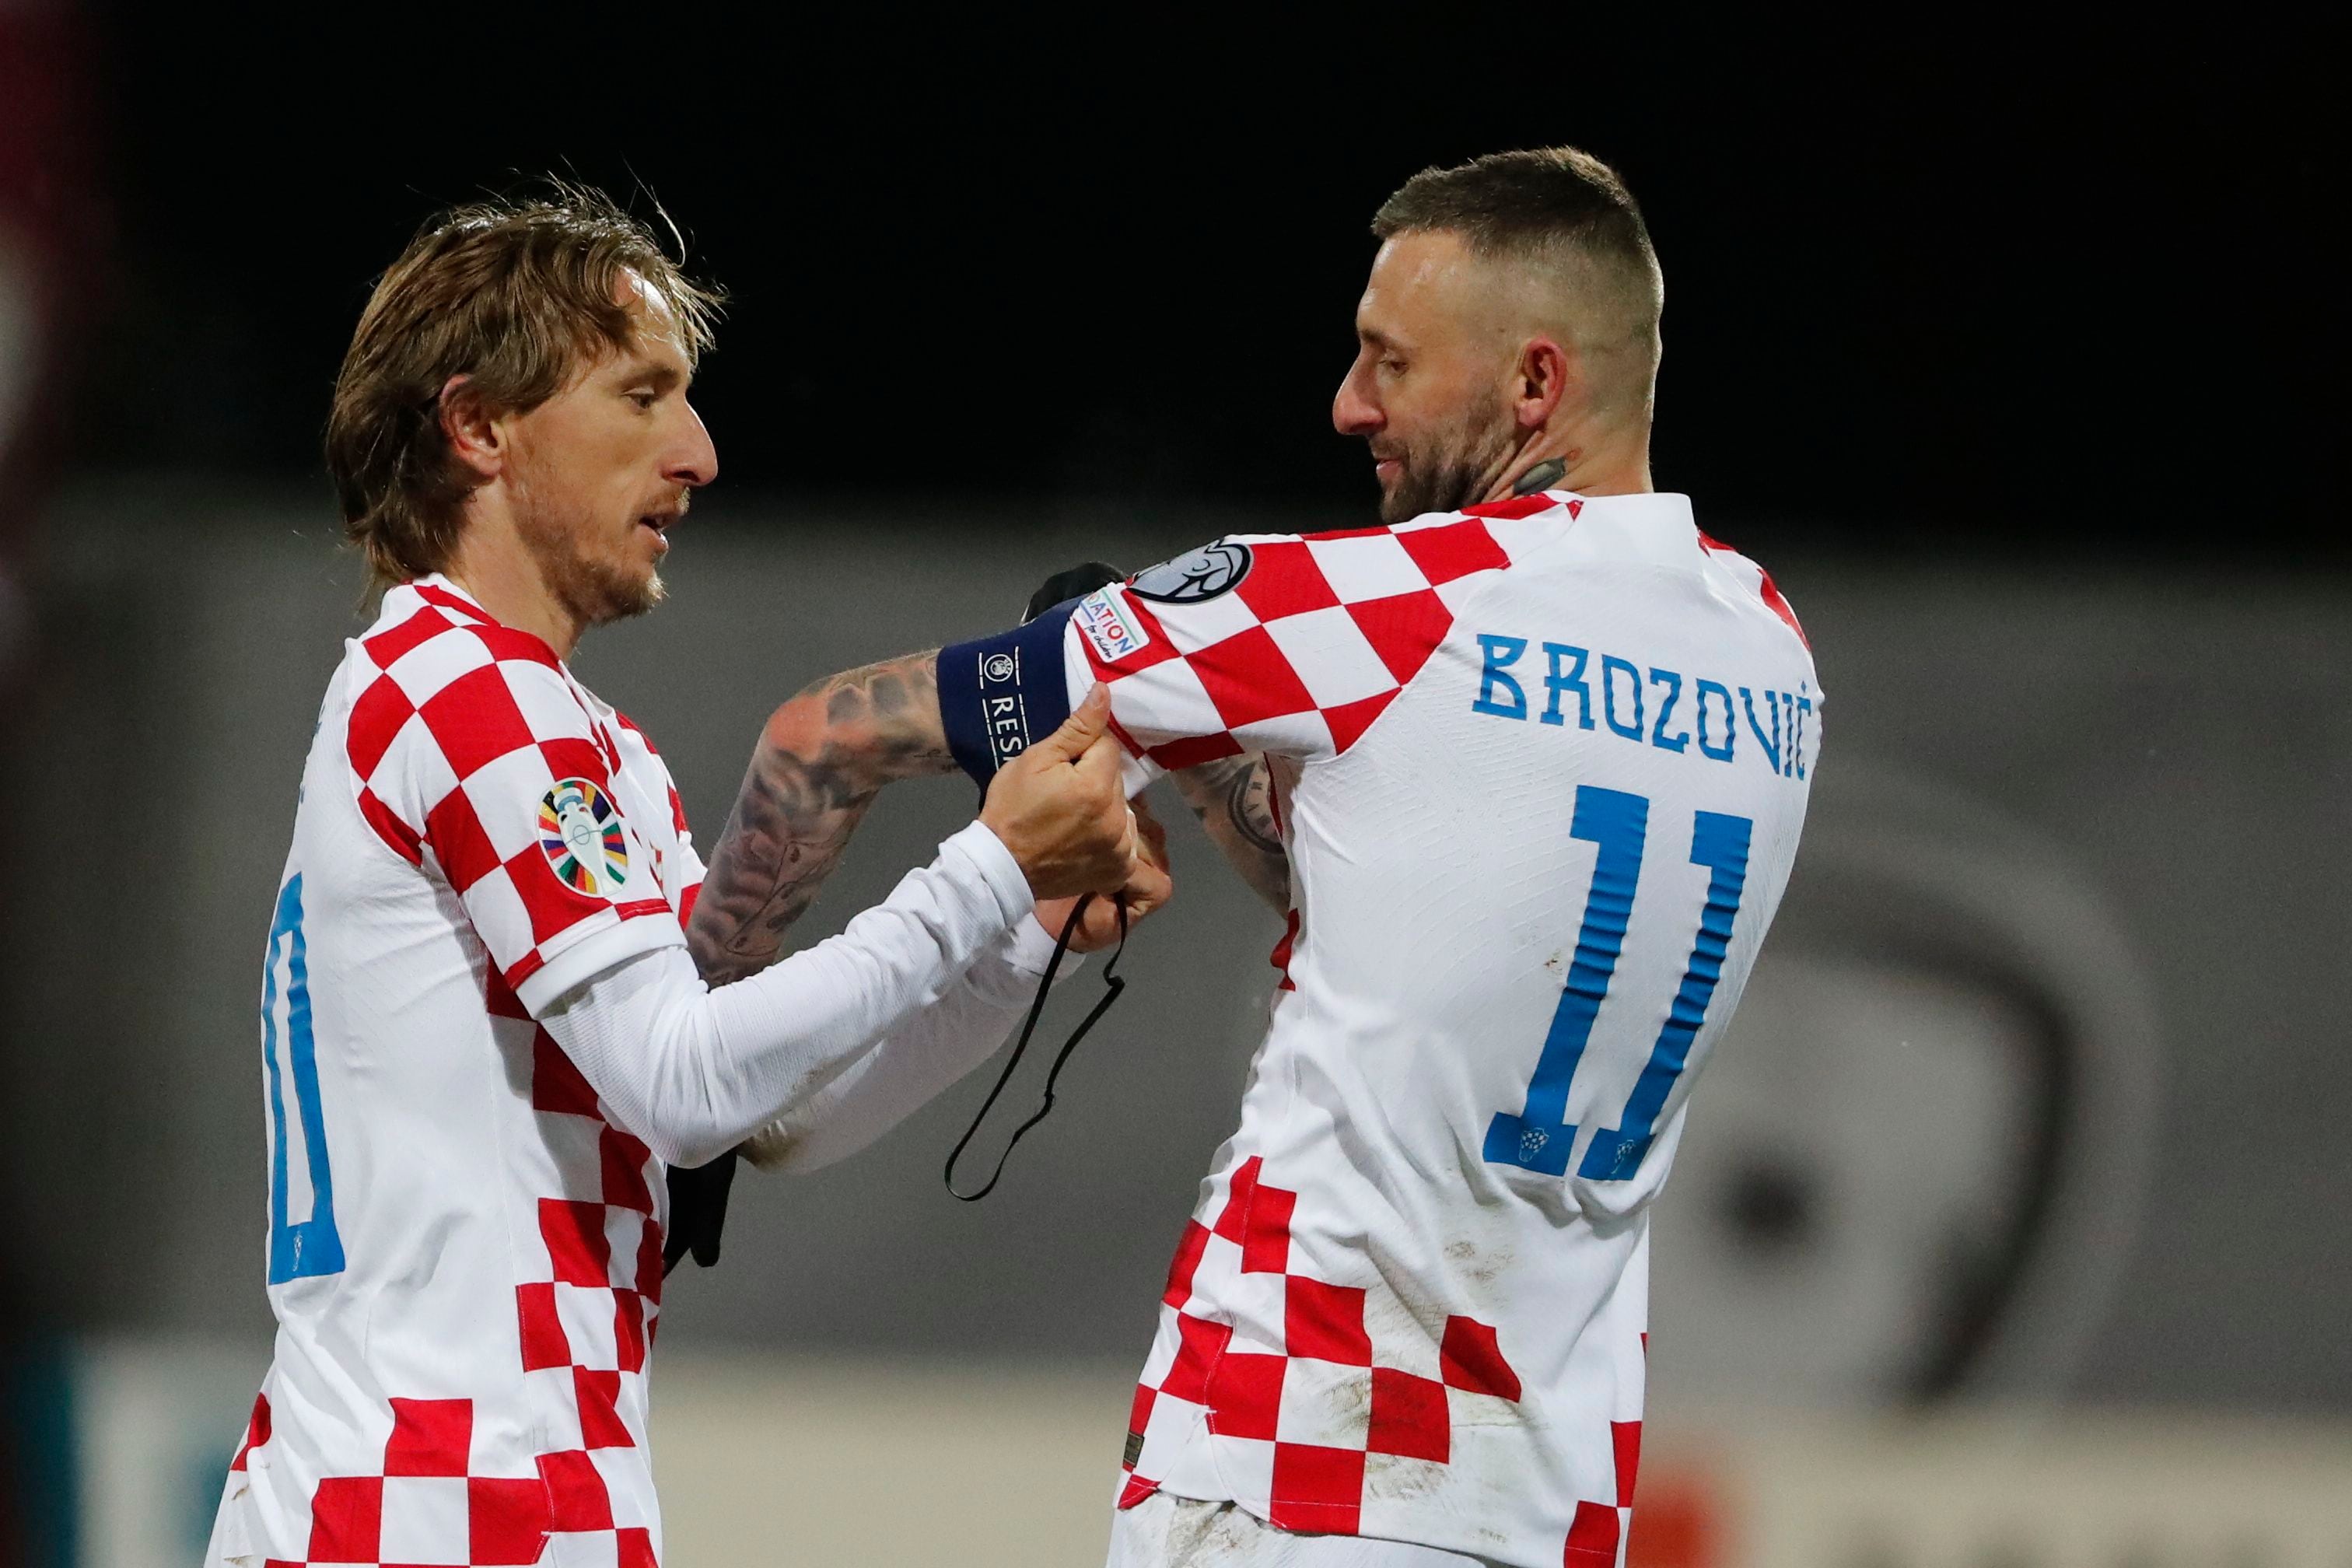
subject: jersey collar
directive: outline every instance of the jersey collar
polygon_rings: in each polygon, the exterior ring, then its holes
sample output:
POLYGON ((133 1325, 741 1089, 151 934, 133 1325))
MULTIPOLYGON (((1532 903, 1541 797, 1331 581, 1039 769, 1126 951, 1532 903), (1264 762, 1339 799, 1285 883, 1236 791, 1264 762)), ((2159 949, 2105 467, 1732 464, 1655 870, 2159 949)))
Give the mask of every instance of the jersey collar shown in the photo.
MULTIPOLYGON (((1700 552, 1698 531, 1688 496, 1675 492, 1646 492, 1582 498, 1578 521, 1580 533, 1609 536, 1624 554, 1665 564, 1685 565, 1700 552)), ((1566 500, 1567 492, 1548 492, 1566 500)))
POLYGON ((404 584, 426 602, 482 625, 496 626, 501 625, 473 598, 444 574, 434 573, 404 584))

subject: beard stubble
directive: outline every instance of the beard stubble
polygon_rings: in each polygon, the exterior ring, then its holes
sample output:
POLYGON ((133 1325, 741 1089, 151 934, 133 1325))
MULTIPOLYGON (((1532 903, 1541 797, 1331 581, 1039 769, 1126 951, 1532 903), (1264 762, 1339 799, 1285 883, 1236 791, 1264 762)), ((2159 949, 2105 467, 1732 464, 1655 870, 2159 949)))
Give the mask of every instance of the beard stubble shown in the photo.
POLYGON ((519 499, 518 532, 540 569, 542 579, 568 614, 583 630, 647 613, 666 597, 667 588, 656 571, 647 570, 642 576, 591 553, 583 542, 588 528, 576 512, 543 502, 538 495, 526 491, 519 499))
POLYGON ((1382 524, 1392 526, 1424 513, 1458 510, 1477 501, 1507 458, 1514 432, 1506 410, 1467 408, 1456 428, 1420 451, 1407 449, 1396 487, 1383 494, 1380 512, 1382 524))

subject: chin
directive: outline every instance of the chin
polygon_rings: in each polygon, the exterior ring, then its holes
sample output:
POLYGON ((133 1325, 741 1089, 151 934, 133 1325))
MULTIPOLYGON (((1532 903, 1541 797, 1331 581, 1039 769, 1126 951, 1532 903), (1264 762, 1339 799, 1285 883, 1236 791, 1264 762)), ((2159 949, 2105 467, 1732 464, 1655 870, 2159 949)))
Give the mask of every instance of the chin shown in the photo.
POLYGON ((593 581, 581 584, 583 591, 572 602, 587 611, 580 616, 583 626, 604 626, 646 614, 667 598, 667 586, 656 571, 647 566, 634 574, 610 570, 598 574, 593 581))
POLYGON ((667 598, 667 584, 656 571, 648 569, 628 597, 625 607, 620 612, 623 617, 646 614, 667 598))

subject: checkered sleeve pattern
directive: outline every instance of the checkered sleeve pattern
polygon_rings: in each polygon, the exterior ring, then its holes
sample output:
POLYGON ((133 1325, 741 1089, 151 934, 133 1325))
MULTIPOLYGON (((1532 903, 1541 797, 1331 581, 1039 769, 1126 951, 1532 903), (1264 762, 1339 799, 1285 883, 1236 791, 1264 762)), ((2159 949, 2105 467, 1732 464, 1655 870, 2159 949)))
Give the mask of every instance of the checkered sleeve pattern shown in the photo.
POLYGON ((563 974, 582 978, 629 952, 683 939, 654 878, 645 843, 620 815, 610 782, 620 762, 548 647, 533 637, 490 622, 457 595, 422 584, 410 588, 415 608, 361 640, 346 738, 359 811, 392 851, 422 867, 428 854, 460 898, 503 983, 529 1001, 543 1002, 558 988, 531 979, 570 953, 563 974), (626 940, 599 941, 605 934, 633 924, 626 940))
POLYGON ((1131 753, 1170 772, 1254 750, 1313 760, 1346 752, 1423 668, 1485 575, 1509 566, 1508 546, 1489 521, 1530 516, 1565 503, 1541 495, 1456 513, 1433 514, 1400 525, 1307 535, 1242 535, 1222 542, 1247 547, 1250 564, 1230 590, 1181 598, 1154 597, 1129 584, 1107 588, 1083 605, 1066 633, 1074 700, 1091 679, 1109 685, 1115 729, 1131 753))
MULTIPOLYGON (((1282 1530, 1335 1535, 1378 1531, 1365 1515, 1383 1499, 1421 1496, 1451 1458, 1457 1426, 1488 1426, 1526 1392, 1492 1325, 1465 1315, 1447 1316, 1432 1362, 1426 1339, 1394 1344, 1378 1342, 1368 1323, 1365 1288, 1331 1284, 1293 1270, 1291 1229, 1299 1194, 1267 1181, 1263 1159, 1253 1156, 1231 1172, 1213 1223, 1187 1222, 1161 1300, 1176 1332, 1161 1332, 1134 1397, 1118 1507, 1131 1509, 1173 1479, 1160 1468, 1204 1423, 1219 1477, 1240 1489, 1232 1494, 1282 1530), (1246 1343, 1233 1325, 1202 1314, 1195 1287, 1213 1279, 1219 1296, 1255 1300, 1280 1329, 1272 1344, 1246 1343)), ((1610 1424, 1617 1481, 1612 1498, 1578 1501, 1562 1542, 1566 1568, 1615 1568, 1620 1538, 1630 1517, 1639 1450, 1639 1421, 1610 1424)))

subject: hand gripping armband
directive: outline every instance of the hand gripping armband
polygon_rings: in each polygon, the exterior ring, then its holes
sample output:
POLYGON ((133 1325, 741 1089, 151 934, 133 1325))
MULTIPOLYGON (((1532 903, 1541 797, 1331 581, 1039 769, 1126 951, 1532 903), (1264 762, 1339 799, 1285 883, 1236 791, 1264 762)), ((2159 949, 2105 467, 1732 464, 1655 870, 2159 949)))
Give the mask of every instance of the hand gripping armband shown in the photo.
POLYGON ((1066 721, 1072 707, 1064 668, 1063 632, 1081 596, 1121 577, 1115 567, 1091 561, 1053 574, 1032 596, 1020 628, 943 648, 937 658, 939 695, 944 732, 954 759, 984 790, 997 769, 1066 721))
POLYGON ((956 763, 984 789, 1000 767, 1058 728, 1072 711, 1064 664, 1063 633, 1076 602, 1056 607, 1019 628, 943 648, 937 658, 939 699, 944 734, 956 763))

